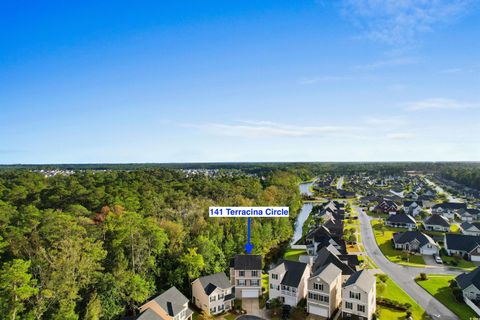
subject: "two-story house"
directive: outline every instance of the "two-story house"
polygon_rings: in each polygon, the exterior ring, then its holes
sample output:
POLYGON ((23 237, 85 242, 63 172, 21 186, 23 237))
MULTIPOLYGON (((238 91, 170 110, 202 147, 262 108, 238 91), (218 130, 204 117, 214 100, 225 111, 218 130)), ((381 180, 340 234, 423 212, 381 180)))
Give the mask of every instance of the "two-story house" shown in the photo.
POLYGON ((348 319, 371 320, 376 310, 376 279, 368 270, 356 271, 344 284, 342 292, 342 315, 343 319, 348 319))
POLYGON ((414 217, 418 215, 423 209, 423 205, 422 201, 414 200, 412 201, 404 201, 403 204, 404 212, 414 217))
POLYGON ((188 307, 189 300, 175 287, 172 287, 160 295, 150 300, 140 307, 141 314, 137 318, 137 320, 191 320, 193 312, 188 307))
POLYGON ((310 275, 310 266, 305 263, 285 260, 269 271, 269 299, 279 298, 284 304, 292 306, 297 306, 298 302, 306 297, 307 289, 307 282, 310 275))
POLYGON ((262 259, 260 255, 236 255, 234 259, 232 259, 230 266, 230 279, 231 283, 235 288, 235 295, 237 299, 248 298, 258 298, 262 292, 262 285, 261 281, 262 271, 262 259))
POLYGON ((338 267, 333 264, 329 264, 323 267, 322 267, 308 279, 307 310, 308 313, 327 318, 331 318, 339 308, 341 306, 342 284, 342 272, 338 267))
POLYGON ((203 310, 208 314, 215 315, 231 309, 233 305, 234 298, 233 287, 226 275, 222 272, 198 278, 192 282, 192 301, 198 308, 203 310))

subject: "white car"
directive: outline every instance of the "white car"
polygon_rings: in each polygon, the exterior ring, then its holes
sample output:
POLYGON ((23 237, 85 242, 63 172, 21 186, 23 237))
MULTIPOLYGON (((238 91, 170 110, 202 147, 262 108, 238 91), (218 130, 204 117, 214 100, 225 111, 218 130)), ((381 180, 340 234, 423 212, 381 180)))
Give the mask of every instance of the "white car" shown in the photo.
POLYGON ((434 259, 436 263, 440 264, 444 263, 443 262, 440 256, 436 255, 434 255, 434 259))

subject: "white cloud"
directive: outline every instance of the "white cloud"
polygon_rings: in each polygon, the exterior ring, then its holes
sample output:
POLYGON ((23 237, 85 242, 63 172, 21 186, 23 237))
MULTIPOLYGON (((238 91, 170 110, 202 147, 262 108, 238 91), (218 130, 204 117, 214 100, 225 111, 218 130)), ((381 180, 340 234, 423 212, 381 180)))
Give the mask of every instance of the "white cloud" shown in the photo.
POLYGON ((391 134, 387 134, 387 138, 393 140, 407 140, 411 139, 415 137, 415 135, 411 133, 389 133, 391 134))
POLYGON ((441 98, 430 98, 426 99, 417 101, 409 102, 403 104, 406 110, 415 111, 431 109, 441 109, 446 110, 459 109, 470 108, 478 106, 477 104, 465 102, 458 101, 453 99, 441 98))
POLYGON ((297 137, 316 136, 330 134, 338 134, 351 132, 353 130, 357 129, 356 127, 342 126, 309 126, 291 125, 266 121, 241 121, 240 124, 219 124, 217 123, 194 125, 189 124, 184 126, 197 129, 210 134, 243 137, 297 137))
POLYGON ((444 23, 449 23, 467 12, 480 1, 476 0, 343 0, 342 13, 364 32, 366 37, 375 41, 381 42, 393 45, 402 44, 411 44, 421 34, 432 31, 435 26, 444 23))
POLYGON ((394 126, 399 126, 403 125, 407 123, 407 119, 405 117, 399 116, 368 116, 370 117, 365 117, 364 119, 366 123, 372 126, 385 126, 389 127, 394 126))

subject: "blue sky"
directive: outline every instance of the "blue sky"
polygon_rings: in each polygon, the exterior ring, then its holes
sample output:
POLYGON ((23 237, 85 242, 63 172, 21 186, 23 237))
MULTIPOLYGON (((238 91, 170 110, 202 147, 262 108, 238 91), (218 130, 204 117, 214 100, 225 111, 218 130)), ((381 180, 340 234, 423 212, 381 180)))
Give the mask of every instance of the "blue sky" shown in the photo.
POLYGON ((177 162, 248 161, 426 161, 480 160, 480 0, 410 0, 264 1, 4 1, 0 2, 0 163, 177 162))

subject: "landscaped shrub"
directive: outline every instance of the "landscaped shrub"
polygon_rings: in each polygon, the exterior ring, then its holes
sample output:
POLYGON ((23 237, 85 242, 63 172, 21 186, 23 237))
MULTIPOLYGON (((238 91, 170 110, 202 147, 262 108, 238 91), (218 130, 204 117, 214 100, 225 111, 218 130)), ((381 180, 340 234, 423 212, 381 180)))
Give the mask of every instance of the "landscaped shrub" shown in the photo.
POLYGON ((388 275, 384 274, 380 274, 377 276, 380 281, 385 283, 389 279, 388 275))
POLYGON ((397 301, 386 298, 377 298, 377 304, 380 305, 394 309, 407 312, 405 311, 411 310, 411 304, 407 303, 401 303, 397 301))
POLYGON ((428 280, 428 278, 426 273, 420 273, 420 280, 424 281, 427 280, 428 280))

